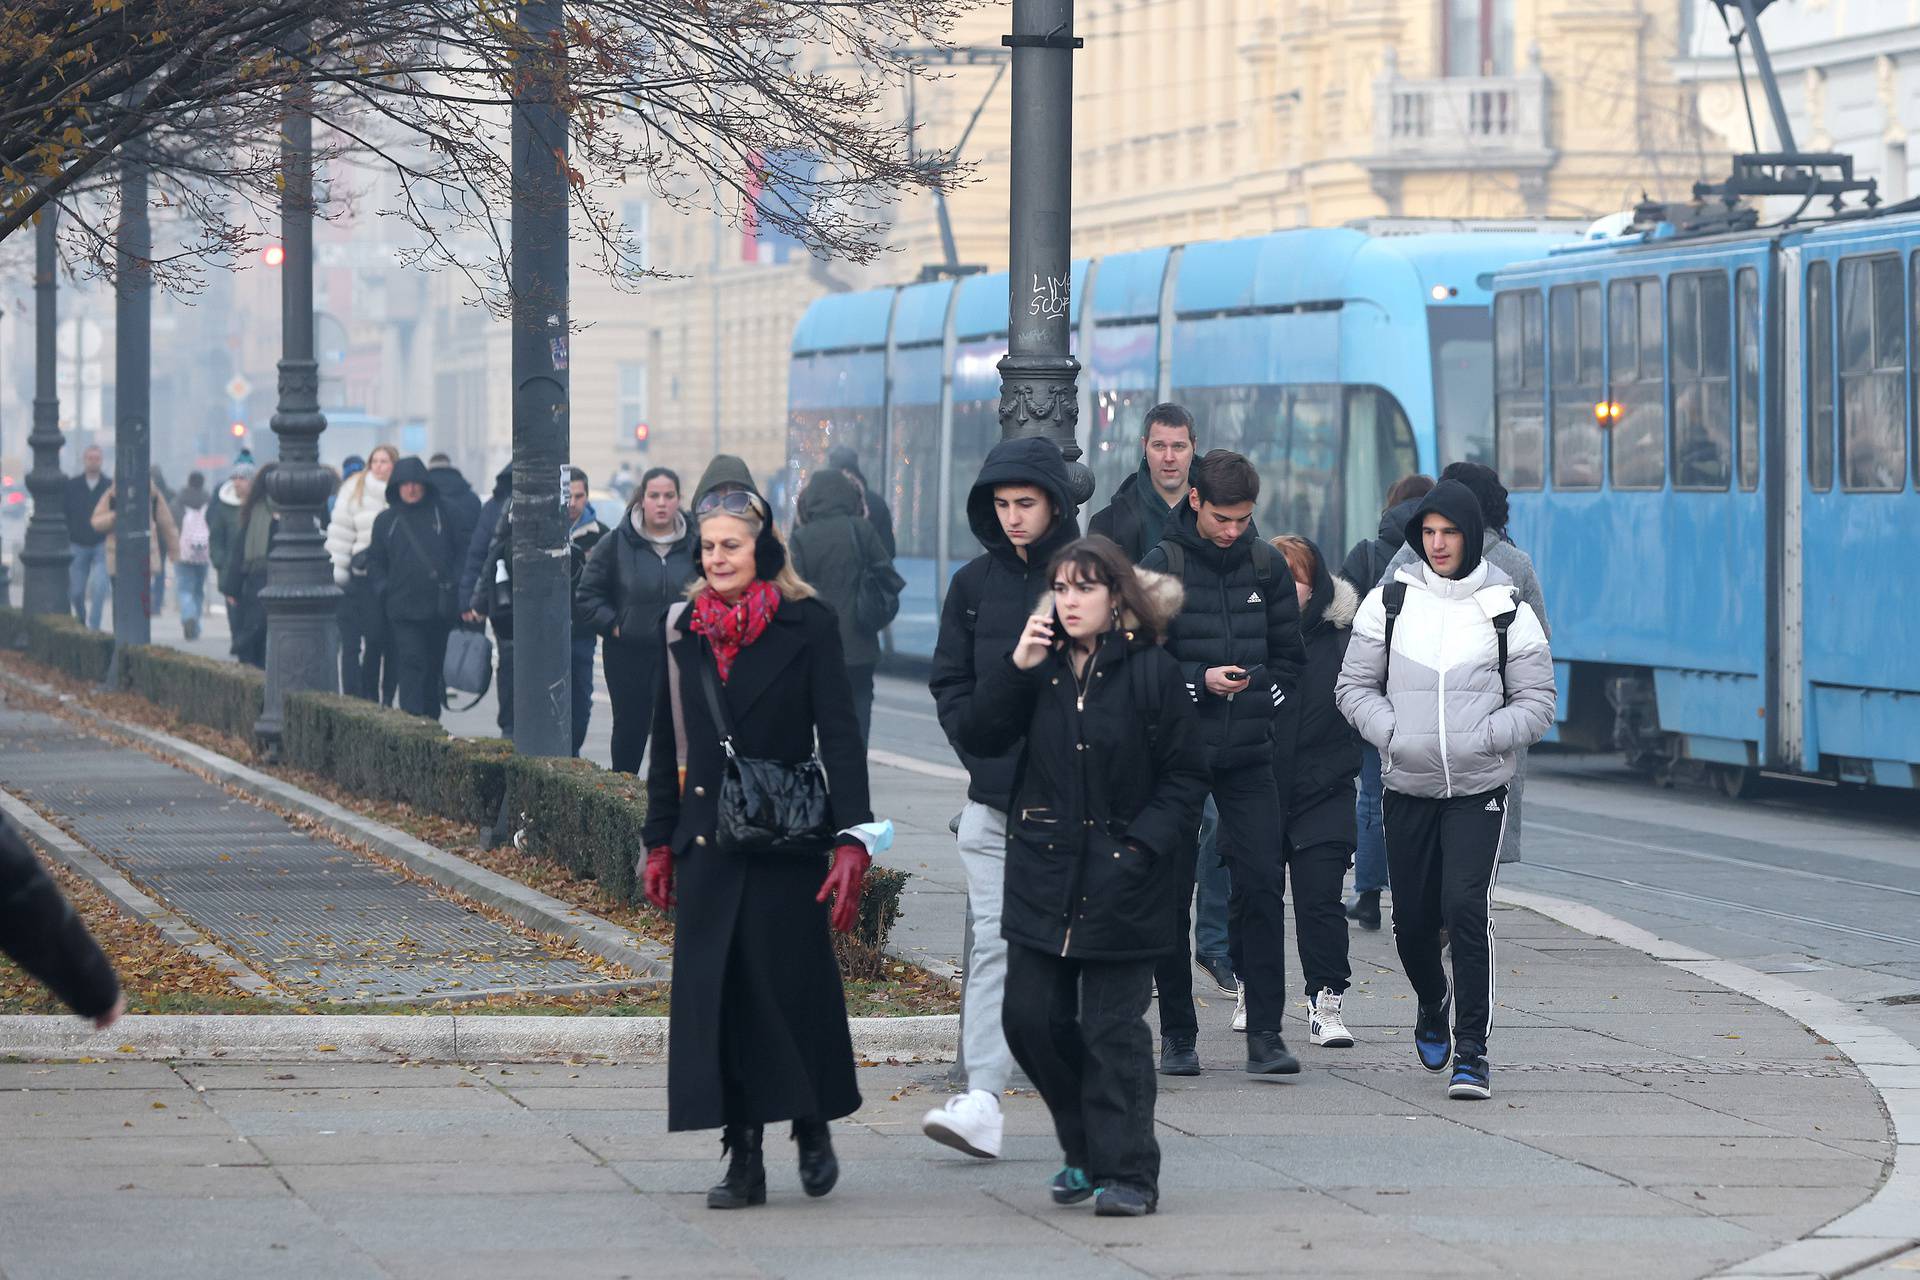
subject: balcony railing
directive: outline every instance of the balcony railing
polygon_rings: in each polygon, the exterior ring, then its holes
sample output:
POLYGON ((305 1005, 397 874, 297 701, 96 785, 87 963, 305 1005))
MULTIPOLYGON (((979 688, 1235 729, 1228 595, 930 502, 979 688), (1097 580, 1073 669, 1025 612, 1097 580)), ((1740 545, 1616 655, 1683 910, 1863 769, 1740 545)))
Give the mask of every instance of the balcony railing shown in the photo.
POLYGON ((1500 77, 1466 77, 1417 80, 1401 78, 1390 49, 1386 68, 1375 84, 1373 167, 1421 169, 1534 165, 1550 162, 1552 150, 1548 131, 1547 80, 1531 56, 1529 69, 1519 75, 1500 77))

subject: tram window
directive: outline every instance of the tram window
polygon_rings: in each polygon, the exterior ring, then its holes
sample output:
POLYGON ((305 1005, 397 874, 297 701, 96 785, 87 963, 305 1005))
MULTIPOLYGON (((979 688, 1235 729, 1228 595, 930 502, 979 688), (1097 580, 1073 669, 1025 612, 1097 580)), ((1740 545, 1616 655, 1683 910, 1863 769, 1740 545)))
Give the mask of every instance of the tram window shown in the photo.
POLYGON ((1600 429, 1594 411, 1601 398, 1602 317, 1599 285, 1558 286, 1549 293, 1549 341, 1552 369, 1552 482, 1557 489, 1591 489, 1599 487, 1601 467, 1600 429))
POLYGON ((887 499, 892 510, 899 557, 933 557, 936 553, 939 499, 940 408, 938 404, 894 405, 889 438, 892 456, 888 472, 887 499))
POLYGON ((1752 268, 1742 268, 1736 276, 1738 363, 1738 435, 1740 488, 1752 492, 1758 486, 1760 455, 1760 310, 1757 272, 1752 268))
POLYGON ((1824 492, 1831 488, 1833 473, 1834 403, 1833 315, 1830 266, 1824 261, 1816 261, 1809 266, 1806 279, 1809 368, 1807 435, 1807 484, 1811 489, 1824 492))
POLYGON ((1729 482, 1731 467, 1731 386, 1729 371, 1728 288, 1725 274, 1717 271, 1674 275, 1669 282, 1669 339, 1672 359, 1673 471, 1675 488, 1724 490, 1729 482))
POLYGON ((1903 487, 1905 470, 1906 404, 1904 285, 1897 255, 1845 259, 1840 263, 1839 302, 1841 325, 1840 394, 1840 439, 1843 488, 1858 491, 1896 491, 1903 487))
POLYGON ((1542 296, 1535 290, 1501 293, 1495 301, 1496 388, 1496 465, 1511 490, 1538 490, 1544 480, 1544 356, 1542 296))
POLYGON ((1665 413, 1660 280, 1613 281, 1607 293, 1610 317, 1609 400, 1619 408, 1611 421, 1611 483, 1616 489, 1658 489, 1664 484, 1666 470, 1665 413))
POLYGON ((1406 414, 1397 400, 1387 391, 1370 385, 1347 388, 1344 464, 1342 470, 1345 528, 1327 546, 1349 546, 1376 533, 1380 500, 1395 481, 1418 469, 1417 452, 1406 414))
POLYGON ((1174 399, 1194 413, 1203 430, 1203 449, 1226 448, 1242 453, 1253 464, 1261 479, 1261 497, 1255 512, 1257 526, 1266 535, 1295 531, 1329 546, 1344 533, 1341 490, 1337 483, 1343 388, 1334 384, 1298 385, 1246 385, 1174 389, 1174 399))

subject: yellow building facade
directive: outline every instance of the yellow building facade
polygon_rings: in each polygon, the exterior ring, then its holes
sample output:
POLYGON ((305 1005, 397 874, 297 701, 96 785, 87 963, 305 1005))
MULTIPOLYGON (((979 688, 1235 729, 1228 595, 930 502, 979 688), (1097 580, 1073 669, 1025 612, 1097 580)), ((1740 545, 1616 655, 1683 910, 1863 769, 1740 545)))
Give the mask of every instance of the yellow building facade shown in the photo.
MULTIPOLYGON (((1710 18, 1706 0, 1084 0, 1076 6, 1075 117, 1073 243, 1076 256, 1374 218, 1588 220, 1629 207, 1642 197, 1685 199, 1694 181, 1724 170, 1724 142, 1699 128, 1693 88, 1673 74, 1695 21, 1710 18)), ((947 262, 933 199, 919 196, 900 206, 888 250, 871 266, 759 260, 737 230, 710 218, 630 202, 630 217, 662 277, 622 291, 590 273, 583 253, 573 276, 573 450, 599 484, 619 466, 671 465, 690 478, 718 448, 743 455, 759 475, 771 474, 785 458, 787 342, 806 307, 825 291, 905 282, 947 262), (644 452, 632 438, 639 421, 649 428, 644 452)), ((1006 261, 1010 93, 999 38, 1009 27, 1005 2, 968 13, 952 37, 964 56, 894 102, 895 119, 916 119, 923 149, 951 149, 975 122, 961 158, 973 166, 971 180, 947 198, 955 263, 998 270, 1006 261)), ((511 448, 505 326, 490 323, 442 348, 434 432, 474 466, 497 467, 511 448)))

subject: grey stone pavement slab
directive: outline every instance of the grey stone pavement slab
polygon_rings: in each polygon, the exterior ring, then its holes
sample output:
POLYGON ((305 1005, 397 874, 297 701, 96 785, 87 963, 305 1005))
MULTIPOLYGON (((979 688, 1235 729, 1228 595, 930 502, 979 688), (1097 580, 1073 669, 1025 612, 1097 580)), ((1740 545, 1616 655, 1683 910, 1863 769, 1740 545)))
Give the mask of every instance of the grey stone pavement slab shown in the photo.
POLYGON ((702 1194, 721 1169, 716 1134, 665 1132, 665 1068, 654 1064, 0 1063, 0 1138, 15 1173, 0 1178, 1 1273, 16 1276, 680 1276, 1191 1276, 1195 1275, 1692 1277, 1717 1273, 1792 1242, 1870 1197, 1891 1155, 1886 1118, 1868 1082, 1833 1049, 1777 1013, 1686 973, 1514 908, 1500 908, 1500 1015, 1491 1103, 1453 1103, 1412 1058, 1403 985, 1387 934, 1354 933, 1353 1050, 1315 1049, 1289 1024, 1308 1070, 1287 1083, 1246 1078, 1225 1001, 1202 1010, 1204 1076, 1161 1083, 1156 1110, 1164 1163, 1162 1213, 1125 1222, 1052 1206, 1044 1190, 1060 1159, 1037 1097, 1009 1096, 1004 1158, 978 1162, 934 1146, 918 1132, 919 1115, 946 1095, 939 1065, 863 1068, 863 1109, 835 1127, 844 1176, 833 1196, 812 1202, 800 1194, 784 1129, 769 1134, 771 1204, 735 1215, 706 1211, 702 1194), (1618 991, 1663 1012, 1640 1021, 1621 1015, 1618 991))

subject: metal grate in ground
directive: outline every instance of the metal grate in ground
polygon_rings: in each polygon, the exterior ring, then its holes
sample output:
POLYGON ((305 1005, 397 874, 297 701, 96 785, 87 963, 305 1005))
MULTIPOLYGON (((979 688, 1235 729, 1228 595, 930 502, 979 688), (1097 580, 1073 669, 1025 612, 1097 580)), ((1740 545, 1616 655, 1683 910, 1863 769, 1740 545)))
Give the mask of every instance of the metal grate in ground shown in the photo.
POLYGON ((273 813, 140 751, 96 738, 55 717, 12 707, 0 707, 0 785, 59 818, 77 838, 292 995, 343 1001, 406 1001, 510 990, 552 990, 604 984, 609 980, 575 959, 558 954, 358 854, 301 832, 273 813))

